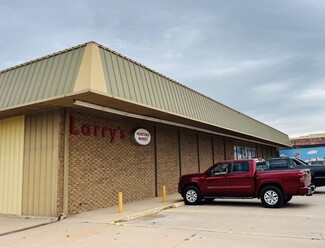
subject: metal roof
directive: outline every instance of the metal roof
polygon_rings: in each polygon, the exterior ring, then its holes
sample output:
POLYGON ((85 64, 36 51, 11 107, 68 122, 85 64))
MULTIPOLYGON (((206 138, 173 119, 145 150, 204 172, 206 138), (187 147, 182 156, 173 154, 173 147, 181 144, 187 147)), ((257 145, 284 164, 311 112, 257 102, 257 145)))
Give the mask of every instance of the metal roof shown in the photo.
POLYGON ((163 75, 94 42, 90 42, 5 70, 0 72, 0 118, 13 115, 61 106, 66 107, 73 107, 73 101, 77 99, 100 105, 134 113, 187 124, 227 134, 233 134, 273 145, 290 146, 290 141, 288 135, 222 104, 191 89, 163 75))

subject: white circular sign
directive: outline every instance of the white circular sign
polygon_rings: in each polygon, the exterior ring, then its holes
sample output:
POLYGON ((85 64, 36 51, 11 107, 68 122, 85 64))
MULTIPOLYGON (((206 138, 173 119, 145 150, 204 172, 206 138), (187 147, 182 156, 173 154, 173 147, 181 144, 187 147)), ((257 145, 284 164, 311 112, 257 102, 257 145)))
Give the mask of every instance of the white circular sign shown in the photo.
POLYGON ((134 138, 137 143, 141 145, 147 145, 149 144, 151 140, 151 136, 149 132, 145 129, 139 128, 141 129, 137 129, 134 134, 134 138))

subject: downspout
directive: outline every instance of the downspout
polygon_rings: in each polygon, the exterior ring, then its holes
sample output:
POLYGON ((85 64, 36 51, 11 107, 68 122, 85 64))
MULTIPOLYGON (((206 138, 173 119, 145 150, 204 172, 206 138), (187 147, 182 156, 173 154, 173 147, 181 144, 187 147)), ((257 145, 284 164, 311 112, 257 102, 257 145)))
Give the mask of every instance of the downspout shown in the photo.
POLYGON ((69 176, 69 140, 70 120, 70 109, 66 107, 65 112, 65 123, 64 142, 64 172, 63 191, 63 210, 62 217, 64 218, 68 216, 68 198, 69 194, 68 190, 69 176))

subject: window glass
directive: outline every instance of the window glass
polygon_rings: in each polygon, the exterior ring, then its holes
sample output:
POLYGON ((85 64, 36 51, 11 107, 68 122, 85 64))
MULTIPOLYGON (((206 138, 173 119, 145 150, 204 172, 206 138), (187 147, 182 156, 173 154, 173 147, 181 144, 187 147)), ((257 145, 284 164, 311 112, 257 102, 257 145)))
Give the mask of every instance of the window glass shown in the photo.
POLYGON ((288 161, 287 159, 279 159, 271 161, 270 165, 270 169, 278 169, 276 170, 283 169, 288 169, 289 167, 287 160, 288 161))
POLYGON ((222 174, 227 174, 229 170, 229 164, 227 163, 221 163, 223 164, 218 164, 214 167, 211 169, 209 174, 213 176, 215 175, 222 174))
POLYGON ((256 149, 247 147, 244 147, 234 146, 234 159, 245 159, 256 158, 256 149))
POLYGON ((264 161, 262 162, 258 162, 256 163, 256 167, 257 171, 268 171, 270 166, 270 165, 269 161, 264 161))
POLYGON ((234 164, 233 162, 232 172, 235 173, 245 173, 249 171, 249 162, 235 162, 234 164))

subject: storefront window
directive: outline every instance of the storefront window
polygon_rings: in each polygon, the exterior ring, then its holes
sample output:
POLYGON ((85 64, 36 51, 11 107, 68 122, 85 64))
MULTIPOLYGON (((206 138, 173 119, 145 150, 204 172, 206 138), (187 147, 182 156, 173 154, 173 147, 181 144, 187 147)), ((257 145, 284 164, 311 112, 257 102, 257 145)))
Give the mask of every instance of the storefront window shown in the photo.
POLYGON ((234 159, 243 159, 256 158, 256 149, 252 148, 244 147, 235 146, 234 149, 234 159))

